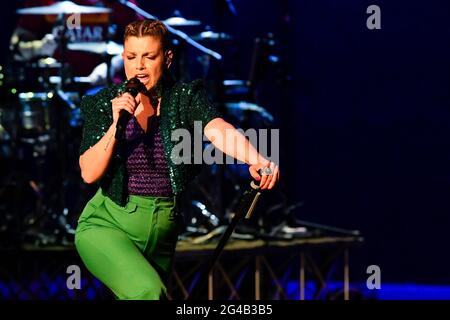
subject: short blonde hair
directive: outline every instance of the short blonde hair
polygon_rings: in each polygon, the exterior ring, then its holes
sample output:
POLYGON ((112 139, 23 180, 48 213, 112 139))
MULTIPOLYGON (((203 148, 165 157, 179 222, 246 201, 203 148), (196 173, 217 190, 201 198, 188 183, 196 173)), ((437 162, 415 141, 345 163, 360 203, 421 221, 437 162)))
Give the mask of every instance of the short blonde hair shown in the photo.
POLYGON ((132 37, 141 37, 150 36, 154 37, 159 40, 161 44, 164 52, 170 49, 170 41, 169 32, 167 28, 164 23, 158 20, 138 20, 127 25, 125 29, 124 36, 124 43, 127 38, 132 37))

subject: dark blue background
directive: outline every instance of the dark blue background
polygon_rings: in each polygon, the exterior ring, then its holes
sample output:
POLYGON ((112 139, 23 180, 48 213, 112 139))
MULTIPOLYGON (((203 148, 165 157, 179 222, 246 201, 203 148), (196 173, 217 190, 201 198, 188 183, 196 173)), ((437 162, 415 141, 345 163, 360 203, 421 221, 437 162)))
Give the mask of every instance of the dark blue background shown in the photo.
MULTIPOLYGON (((450 258, 447 253, 450 229, 450 152, 449 138, 450 100, 450 5, 445 1, 361 1, 301 0, 233 1, 239 17, 219 12, 225 1, 142 1, 144 9, 160 18, 165 19, 178 7, 187 18, 197 19, 236 36, 239 43, 238 49, 228 46, 222 48, 227 54, 225 62, 235 70, 234 77, 244 79, 248 76, 253 38, 272 31, 277 39, 279 53, 288 68, 292 80, 279 86, 268 78, 264 83, 257 102, 276 115, 282 138, 283 189, 288 193, 290 202, 304 201, 306 205, 296 213, 300 219, 336 226, 361 230, 366 239, 365 245, 351 255, 352 277, 366 279, 365 268, 372 263, 381 266, 383 281, 388 281, 450 284, 450 258), (366 9, 371 3, 381 7, 381 30, 367 30, 366 25, 366 9)), ((1 9, 1 51, 6 53, 8 40, 16 20, 15 3, 1 9)), ((194 28, 192 32, 202 31, 194 28)))

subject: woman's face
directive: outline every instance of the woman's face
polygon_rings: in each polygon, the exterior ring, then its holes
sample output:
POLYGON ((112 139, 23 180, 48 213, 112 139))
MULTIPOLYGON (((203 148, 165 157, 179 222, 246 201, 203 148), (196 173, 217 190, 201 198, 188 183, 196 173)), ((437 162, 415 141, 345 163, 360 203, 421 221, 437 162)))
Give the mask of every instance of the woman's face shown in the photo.
POLYGON ((123 56, 125 72, 127 79, 137 77, 145 86, 148 90, 155 86, 158 81, 161 77, 166 66, 164 54, 161 43, 157 38, 150 36, 145 36, 143 37, 129 37, 125 40, 123 56))

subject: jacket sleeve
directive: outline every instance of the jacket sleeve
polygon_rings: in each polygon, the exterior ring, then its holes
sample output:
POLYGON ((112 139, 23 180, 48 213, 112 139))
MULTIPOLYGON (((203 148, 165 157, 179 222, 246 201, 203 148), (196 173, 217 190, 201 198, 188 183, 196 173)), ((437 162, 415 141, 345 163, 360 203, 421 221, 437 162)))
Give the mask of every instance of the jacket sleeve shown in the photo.
POLYGON ((196 121, 201 123, 202 130, 212 120, 216 118, 223 117, 217 109, 206 91, 204 84, 202 80, 196 80, 191 83, 191 91, 192 97, 188 110, 189 123, 193 126, 196 121))
POLYGON ((105 99, 104 94, 99 93, 99 94, 92 96, 84 96, 82 99, 80 108, 82 117, 84 121, 82 132, 82 137, 79 150, 79 154, 82 155, 87 150, 96 144, 103 136, 106 132, 108 128, 107 122, 111 107, 109 101, 105 99))

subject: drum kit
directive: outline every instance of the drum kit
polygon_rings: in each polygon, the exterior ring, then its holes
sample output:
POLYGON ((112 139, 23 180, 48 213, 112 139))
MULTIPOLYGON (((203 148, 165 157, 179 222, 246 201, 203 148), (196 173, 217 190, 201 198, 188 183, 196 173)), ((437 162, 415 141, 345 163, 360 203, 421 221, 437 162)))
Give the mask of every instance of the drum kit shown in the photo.
MULTIPOLYGON (((89 188, 80 182, 77 161, 82 123, 79 106, 80 98, 90 85, 90 79, 86 77, 72 77, 69 67, 71 61, 66 61, 65 53, 69 50, 86 51, 95 54, 112 56, 121 53, 119 46, 107 42, 102 46, 97 43, 70 43, 64 31, 57 40, 59 59, 52 57, 38 57, 29 61, 12 62, 2 70, 0 117, 1 174, 0 185, 0 241, 8 245, 31 243, 35 245, 58 244, 62 245, 73 243, 74 229, 78 212, 82 209, 81 198, 90 192, 89 188)), ((111 13, 109 8, 81 6, 69 1, 63 1, 47 6, 25 8, 17 10, 18 15, 56 16, 54 27, 59 27, 67 31, 67 25, 64 19, 73 14, 85 15, 111 13)))
MULTIPOLYGON (((70 66, 70 61, 66 61, 65 52, 72 51, 86 52, 104 57, 109 67, 111 58, 122 53, 123 46, 111 40, 100 42, 72 42, 65 36, 61 36, 57 41, 61 54, 58 60, 52 57, 42 57, 20 65, 14 64, 5 68, 0 68, 0 243, 32 243, 36 245, 57 244, 72 244, 77 219, 83 207, 93 192, 94 187, 82 183, 78 167, 78 148, 81 137, 82 120, 80 114, 79 104, 82 96, 93 88, 90 77, 74 77, 66 66, 70 66)), ((179 11, 175 11, 173 16, 163 21, 178 38, 174 45, 185 42, 192 45, 209 57, 220 60, 223 56, 201 45, 233 40, 232 36, 206 28, 203 32, 190 36, 174 28, 200 26, 201 21, 184 19, 179 11)), ((192 230, 200 230, 203 225, 210 229, 218 226, 222 217, 216 204, 207 200, 218 198, 208 193, 215 188, 205 188, 194 193, 198 198, 190 203, 191 211, 187 224, 192 230)), ((68 0, 46 6, 25 8, 17 10, 18 15, 58 15, 57 24, 69 15, 75 14, 86 15, 111 13, 111 9, 102 7, 80 6, 68 0)), ((269 124, 273 122, 273 117, 263 108, 255 104, 241 101, 229 101, 223 103, 225 111, 238 126, 252 117, 257 117, 269 124)), ((147 18, 155 18, 127 1, 120 1, 147 18)), ((219 82, 225 86, 229 80, 219 82)), ((216 174, 209 170, 209 177, 216 174)), ((187 72, 180 67, 179 72, 187 72)))

